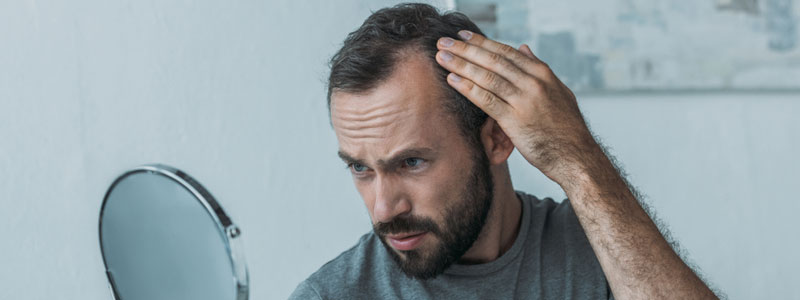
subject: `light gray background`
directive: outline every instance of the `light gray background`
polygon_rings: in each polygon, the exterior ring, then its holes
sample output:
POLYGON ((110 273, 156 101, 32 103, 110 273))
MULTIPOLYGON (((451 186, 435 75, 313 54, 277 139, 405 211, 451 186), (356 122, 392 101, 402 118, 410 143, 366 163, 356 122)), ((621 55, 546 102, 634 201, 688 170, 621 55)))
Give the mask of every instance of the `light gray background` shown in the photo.
MULTIPOLYGON (((348 32, 357 27, 370 12, 395 1, 106 1, 98 0, 54 1, 0 1, 0 244, 0 299, 110 299, 97 240, 97 213, 106 188, 121 172, 143 163, 160 162, 182 168, 206 186, 243 229, 253 299, 285 299, 298 282, 350 246, 370 228, 368 216, 343 164, 336 158, 337 142, 329 125, 324 100, 326 61, 348 32)), ((641 189, 710 280, 735 299, 797 299, 800 267, 796 188, 799 182, 800 95, 791 93, 674 93, 670 94, 611 94, 580 97, 580 104, 594 131, 608 144, 630 174, 630 180, 641 189)), ((561 191, 515 154, 510 165, 516 187, 540 196, 564 197, 561 191)))

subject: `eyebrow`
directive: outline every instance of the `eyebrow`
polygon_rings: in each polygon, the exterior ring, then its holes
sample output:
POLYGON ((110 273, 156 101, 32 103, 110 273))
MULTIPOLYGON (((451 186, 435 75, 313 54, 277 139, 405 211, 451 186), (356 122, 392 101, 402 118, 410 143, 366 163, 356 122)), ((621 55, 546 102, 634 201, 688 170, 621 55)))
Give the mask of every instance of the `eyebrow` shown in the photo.
MULTIPOLYGON (((411 157, 430 156, 436 153, 435 149, 424 147, 419 148, 411 148, 403 150, 396 154, 392 157, 386 160, 380 159, 377 161, 378 167, 385 168, 397 165, 404 160, 411 157)), ((348 164, 355 163, 366 165, 364 161, 360 159, 353 158, 352 156, 341 150, 339 150, 338 155, 344 162, 348 164)))

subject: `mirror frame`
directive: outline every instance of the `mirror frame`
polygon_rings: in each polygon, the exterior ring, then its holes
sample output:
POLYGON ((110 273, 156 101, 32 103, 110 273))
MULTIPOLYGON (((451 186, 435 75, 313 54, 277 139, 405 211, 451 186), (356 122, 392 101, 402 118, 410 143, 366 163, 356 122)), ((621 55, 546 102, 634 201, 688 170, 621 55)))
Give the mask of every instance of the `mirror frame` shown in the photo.
POLYGON ((108 268, 102 241, 102 223, 106 205, 109 196, 118 183, 129 176, 140 173, 148 173, 166 177, 178 184, 191 193, 194 197, 205 209, 214 222, 225 244, 233 272, 232 278, 236 288, 236 300, 247 300, 249 296, 249 277, 245 262, 240 229, 236 226, 211 194, 192 177, 176 168, 161 164, 150 164, 137 167, 124 173, 115 179, 106 192, 100 210, 98 225, 99 242, 105 270, 114 299, 120 299, 116 289, 116 284, 108 268))

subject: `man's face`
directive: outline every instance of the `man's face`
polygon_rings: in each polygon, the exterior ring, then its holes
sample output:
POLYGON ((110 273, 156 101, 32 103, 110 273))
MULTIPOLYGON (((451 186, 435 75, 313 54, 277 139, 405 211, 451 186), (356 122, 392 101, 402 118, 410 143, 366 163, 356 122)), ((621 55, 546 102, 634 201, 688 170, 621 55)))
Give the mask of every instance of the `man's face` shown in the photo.
POLYGON ((451 115, 444 110, 441 87, 435 79, 432 63, 420 55, 399 62, 393 74, 376 88, 362 94, 332 93, 331 117, 340 147, 340 155, 350 167, 355 184, 367 207, 376 233, 400 267, 409 276, 424 279, 435 277, 463 255, 477 238, 485 222, 491 203, 493 186, 487 157, 483 150, 470 146, 460 132, 451 115))

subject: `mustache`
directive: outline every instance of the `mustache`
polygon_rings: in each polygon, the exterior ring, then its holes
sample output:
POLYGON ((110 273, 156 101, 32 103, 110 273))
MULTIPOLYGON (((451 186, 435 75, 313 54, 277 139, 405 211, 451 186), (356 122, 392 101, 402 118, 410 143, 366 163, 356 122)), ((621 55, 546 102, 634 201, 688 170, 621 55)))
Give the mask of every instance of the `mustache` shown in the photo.
POLYGON ((440 228, 431 218, 425 217, 420 217, 409 215, 405 216, 400 216, 396 217, 389 222, 379 222, 373 225, 373 231, 381 236, 384 236, 390 234, 398 234, 410 232, 427 231, 431 232, 437 235, 440 235, 440 228))

